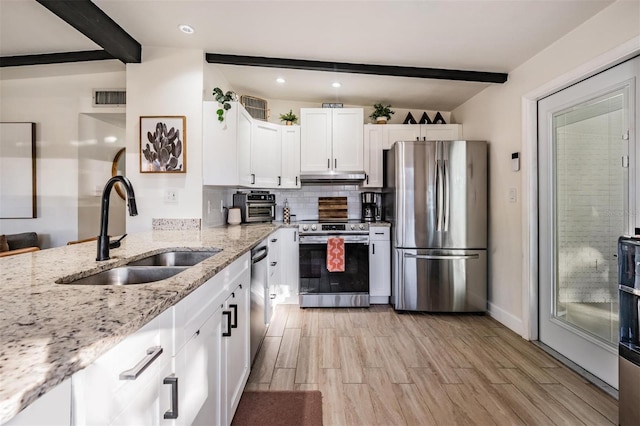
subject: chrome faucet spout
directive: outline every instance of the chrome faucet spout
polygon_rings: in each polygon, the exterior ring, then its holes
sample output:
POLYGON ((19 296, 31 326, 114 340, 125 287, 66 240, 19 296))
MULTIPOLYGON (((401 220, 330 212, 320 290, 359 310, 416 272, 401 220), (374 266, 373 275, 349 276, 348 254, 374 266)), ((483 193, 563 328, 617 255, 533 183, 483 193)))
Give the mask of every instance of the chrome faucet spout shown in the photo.
POLYGON ((107 235, 108 229, 109 205, 110 194, 113 187, 117 182, 122 183, 126 191, 127 195, 128 207, 130 216, 135 216, 138 214, 133 187, 131 183, 125 176, 117 175, 108 180, 103 191, 101 205, 101 223, 100 234, 97 240, 97 261, 101 261, 110 259, 109 254, 109 236, 107 235))

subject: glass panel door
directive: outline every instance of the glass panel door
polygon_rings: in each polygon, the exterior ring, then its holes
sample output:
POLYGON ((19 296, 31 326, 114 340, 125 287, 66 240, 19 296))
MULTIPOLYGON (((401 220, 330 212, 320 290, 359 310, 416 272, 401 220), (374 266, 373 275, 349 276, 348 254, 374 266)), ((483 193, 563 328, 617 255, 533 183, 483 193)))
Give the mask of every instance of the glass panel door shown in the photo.
POLYGON ((635 184, 628 178, 635 169, 629 150, 634 144, 632 131, 635 107, 631 100, 637 97, 635 80, 640 59, 636 58, 601 73, 539 101, 538 106, 539 148, 539 340, 613 387, 618 387, 617 354, 618 333, 617 238, 633 229, 635 219, 630 213, 630 206, 634 206, 635 184))

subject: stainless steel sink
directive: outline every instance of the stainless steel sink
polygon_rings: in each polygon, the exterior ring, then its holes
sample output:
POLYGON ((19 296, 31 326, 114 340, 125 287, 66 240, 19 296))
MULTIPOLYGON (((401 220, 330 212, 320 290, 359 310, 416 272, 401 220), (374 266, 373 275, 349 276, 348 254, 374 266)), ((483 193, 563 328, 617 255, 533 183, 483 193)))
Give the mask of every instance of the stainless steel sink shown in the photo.
POLYGON ((103 271, 99 273, 75 280, 59 280, 58 284, 87 285, 128 285, 141 284, 164 280, 173 276, 189 268, 185 266, 150 267, 148 266, 124 266, 103 271))
POLYGON ((205 260, 213 256, 221 251, 220 249, 211 249, 213 250, 199 251, 172 251, 153 255, 128 263, 127 266, 160 266, 164 267, 169 266, 192 266, 205 260))

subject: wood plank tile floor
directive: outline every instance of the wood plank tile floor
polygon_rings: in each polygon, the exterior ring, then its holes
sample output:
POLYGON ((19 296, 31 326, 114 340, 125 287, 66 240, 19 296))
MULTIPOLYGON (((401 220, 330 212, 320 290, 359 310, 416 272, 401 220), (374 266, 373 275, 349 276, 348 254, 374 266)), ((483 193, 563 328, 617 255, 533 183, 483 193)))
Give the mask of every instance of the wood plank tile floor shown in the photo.
POLYGON ((376 305, 369 308, 300 308, 296 305, 279 305, 253 366, 246 390, 320 390, 323 395, 323 421, 325 426, 344 425, 618 425, 618 402, 532 344, 488 316, 411 313, 397 314, 389 305, 376 305))

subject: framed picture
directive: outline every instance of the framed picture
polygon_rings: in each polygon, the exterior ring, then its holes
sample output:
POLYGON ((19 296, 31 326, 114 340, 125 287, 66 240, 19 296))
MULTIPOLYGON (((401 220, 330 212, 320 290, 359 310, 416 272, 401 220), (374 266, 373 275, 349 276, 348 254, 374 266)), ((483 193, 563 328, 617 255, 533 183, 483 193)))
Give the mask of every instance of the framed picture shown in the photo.
POLYGON ((186 173, 186 116, 140 116, 140 173, 186 173))

